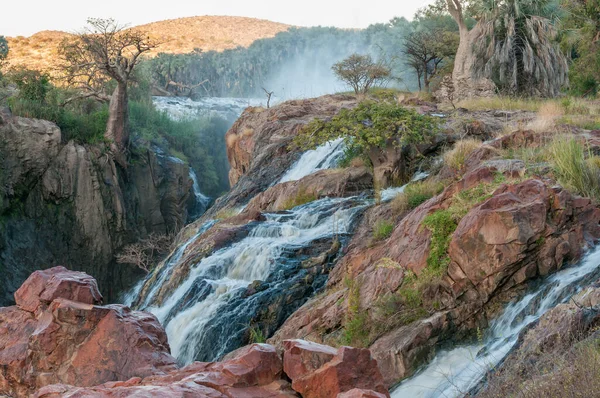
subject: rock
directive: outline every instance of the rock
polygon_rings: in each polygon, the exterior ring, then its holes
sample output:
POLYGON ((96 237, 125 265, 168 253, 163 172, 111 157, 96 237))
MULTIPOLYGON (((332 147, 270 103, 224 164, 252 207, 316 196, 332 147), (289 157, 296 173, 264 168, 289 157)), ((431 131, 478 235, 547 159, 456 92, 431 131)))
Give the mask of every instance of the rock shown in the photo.
POLYGON ((315 343, 302 340, 287 340, 283 342, 284 356, 283 370, 290 379, 294 380, 306 376, 306 375, 319 369, 325 364, 332 360, 337 354, 337 350, 331 347, 315 343))
POLYGON ((86 304, 102 304, 102 297, 99 291, 95 280, 87 274, 80 272, 70 271, 63 267, 54 267, 54 268, 34 272, 15 293, 15 299, 18 307, 23 310, 31 312, 36 312, 43 304, 47 305, 58 298, 62 298, 73 301, 86 304))
POLYGON ((352 390, 342 393, 338 394, 336 398, 384 398, 387 396, 385 395, 371 390, 359 389, 352 389, 352 390))
POLYGON ((369 350, 347 347, 342 347, 337 350, 322 345, 296 340, 289 340, 284 342, 284 371, 292 381, 292 388, 306 398, 333 398, 342 393, 358 388, 370 389, 389 397, 389 394, 385 386, 376 361, 372 358, 369 350))
POLYGON ((56 267, 49 270, 35 272, 18 291, 17 306, 0 309, 0 394, 23 396, 43 386, 55 383, 63 383, 81 386, 93 386, 109 381, 123 380, 166 372, 175 368, 175 359, 170 356, 166 334, 155 317, 148 313, 136 312, 119 305, 99 306, 94 304, 101 300, 95 281, 83 273, 69 271, 62 267, 56 267))
POLYGON ((357 103, 356 97, 347 95, 327 95, 318 98, 288 101, 268 109, 248 107, 226 134, 227 154, 231 168, 229 174, 232 190, 217 200, 213 206, 196 224, 201 223, 214 216, 224 208, 234 208, 243 204, 278 181, 289 168, 301 155, 301 150, 289 148, 293 139, 304 126, 314 119, 324 119, 334 116, 342 109, 354 107, 357 103))
POLYGON ((288 207, 304 203, 295 203, 300 198, 319 199, 325 197, 343 197, 355 195, 373 188, 373 178, 369 170, 364 167, 353 167, 345 169, 323 170, 305 177, 300 180, 287 182, 275 185, 252 199, 244 211, 243 215, 250 215, 259 212, 268 212, 288 209, 288 207))
POLYGON ((0 231, 0 263, 5 274, 0 283, 0 305, 13 305, 13 294, 32 272, 60 264, 93 275, 108 301, 114 301, 122 289, 129 286, 140 273, 133 267, 114 267, 114 257, 125 246, 153 233, 160 234, 176 232, 184 225, 187 217, 187 201, 191 185, 188 166, 147 149, 136 148, 132 153, 132 164, 125 171, 117 166, 102 145, 80 145, 72 141, 63 144, 60 129, 54 124, 46 121, 16 117, 2 110, 0 129, 0 215, 4 223, 0 231))

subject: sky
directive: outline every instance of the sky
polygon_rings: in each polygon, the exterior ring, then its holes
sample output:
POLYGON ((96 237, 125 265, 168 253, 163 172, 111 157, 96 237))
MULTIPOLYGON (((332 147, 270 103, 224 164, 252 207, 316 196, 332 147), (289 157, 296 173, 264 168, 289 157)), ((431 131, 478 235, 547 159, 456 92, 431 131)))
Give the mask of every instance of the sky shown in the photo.
POLYGON ((183 17, 207 15, 223 15, 252 17, 301 26, 334 26, 344 28, 364 28, 373 23, 386 22, 396 16, 412 17, 417 9, 429 3, 432 0, 241 0, 141 0, 17 0, 7 2, 1 6, 0 17, 0 35, 9 36, 28 36, 41 30, 60 30, 70 32, 75 32, 83 27, 88 17, 113 18, 120 23, 132 26, 168 19, 183 17))

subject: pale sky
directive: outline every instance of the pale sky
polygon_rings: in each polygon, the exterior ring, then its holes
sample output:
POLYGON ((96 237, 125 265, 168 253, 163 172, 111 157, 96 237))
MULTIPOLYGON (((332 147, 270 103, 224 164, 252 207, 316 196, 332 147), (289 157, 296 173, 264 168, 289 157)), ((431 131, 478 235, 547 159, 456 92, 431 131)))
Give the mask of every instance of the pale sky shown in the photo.
POLYGON ((373 23, 386 22, 396 16, 412 17, 417 9, 431 2, 431 0, 326 0, 186 0, 83 0, 2 0, 3 4, 0 8, 0 35, 11 36, 27 36, 42 30, 59 30, 73 32, 83 27, 88 17, 113 18, 122 24, 137 25, 162 20, 183 17, 206 15, 223 15, 252 17, 301 26, 333 26, 347 28, 363 28, 373 23))

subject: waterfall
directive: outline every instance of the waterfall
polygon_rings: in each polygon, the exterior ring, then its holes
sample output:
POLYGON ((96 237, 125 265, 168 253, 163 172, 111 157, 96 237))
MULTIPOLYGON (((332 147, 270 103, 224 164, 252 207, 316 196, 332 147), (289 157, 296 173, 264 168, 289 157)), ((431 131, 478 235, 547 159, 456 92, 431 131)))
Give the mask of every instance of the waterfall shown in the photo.
MULTIPOLYGON (((382 202, 386 202, 391 200, 401 193, 403 193, 405 189, 410 183, 404 185, 400 187, 392 187, 385 189, 380 192, 380 198, 382 202)), ((425 179, 429 176, 429 173, 420 171, 415 174, 411 180, 411 182, 416 182, 425 179)))
POLYGON ((321 170, 336 167, 344 153, 345 148, 343 138, 340 138, 326 143, 313 150, 306 151, 300 158, 286 173, 280 180, 278 183, 281 183, 291 181, 295 181, 321 170))
MULTIPOLYGON (((247 237, 220 250, 194 264, 186 280, 173 290, 160 307, 147 306, 166 278, 173 264, 180 261, 185 248, 181 248, 162 268, 162 274, 157 276, 149 295, 139 307, 154 313, 166 328, 173 355, 182 363, 189 363, 195 360, 212 361, 241 345, 253 318, 272 301, 283 295, 309 275, 301 263, 312 256, 305 253, 320 245, 330 247, 334 240, 348 235, 358 214, 372 202, 359 198, 331 199, 326 197, 283 213, 265 215, 267 221, 255 223, 247 237), (263 281, 260 291, 247 295, 247 289, 254 281, 263 281)), ((325 274, 309 290, 309 295, 324 286, 326 279, 325 274)), ((286 311, 290 313, 297 308, 286 306, 286 311)))
POLYGON ((481 343, 461 346, 438 353, 432 362, 411 378, 404 381, 391 393, 392 398, 402 398, 406 397, 425 398, 443 397, 447 398, 464 396, 482 380, 486 373, 500 363, 516 344, 520 333, 529 325, 537 320, 546 312, 560 303, 565 302, 584 286, 598 277, 600 261, 600 248, 596 248, 583 259, 578 265, 564 269, 546 279, 531 293, 506 307, 502 315, 492 322, 481 343))
POLYGON ((197 219, 205 213, 209 206, 212 199, 205 195, 201 192, 197 176, 194 170, 190 166, 189 171, 189 176, 193 183, 192 187, 195 198, 195 205, 193 209, 188 218, 192 221, 197 219))

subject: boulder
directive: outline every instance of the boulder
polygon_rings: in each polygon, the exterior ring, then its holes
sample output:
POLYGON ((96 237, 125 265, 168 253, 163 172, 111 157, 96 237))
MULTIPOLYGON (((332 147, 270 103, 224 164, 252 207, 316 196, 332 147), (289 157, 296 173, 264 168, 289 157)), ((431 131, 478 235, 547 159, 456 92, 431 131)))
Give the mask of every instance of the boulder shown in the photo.
POLYGON ((383 378, 378 368, 377 361, 373 359, 369 350, 349 347, 342 347, 337 350, 318 344, 295 340, 284 341, 284 371, 292 381, 292 388, 306 398, 331 398, 336 397, 340 394, 357 388, 361 389, 372 390, 389 397, 383 378))
POLYGON ((31 312, 35 312, 43 305, 47 305, 56 299, 61 298, 86 304, 102 304, 102 297, 99 291, 95 280, 90 276, 82 272, 70 271, 61 266, 50 268, 51 269, 35 271, 15 293, 16 304, 20 309, 31 312))
POLYGON ((138 376, 143 377, 175 369, 175 359, 170 355, 166 334, 153 314, 133 311, 126 307, 118 305, 100 306, 96 304, 102 300, 94 279, 83 273, 69 271, 63 267, 56 267, 45 271, 38 271, 31 276, 18 291, 16 295, 17 306, 0 309, 0 394, 24 396, 41 387, 55 383, 66 383, 81 386, 93 386, 109 381, 125 380, 138 376))
POLYGON ((291 206, 303 203, 297 201, 303 198, 317 199, 325 197, 343 197, 355 195, 373 188, 373 178, 369 170, 365 167, 354 167, 344 169, 322 170, 296 181, 287 182, 275 185, 252 199, 242 214, 250 217, 257 212, 266 212, 282 210, 286 210, 291 206))

